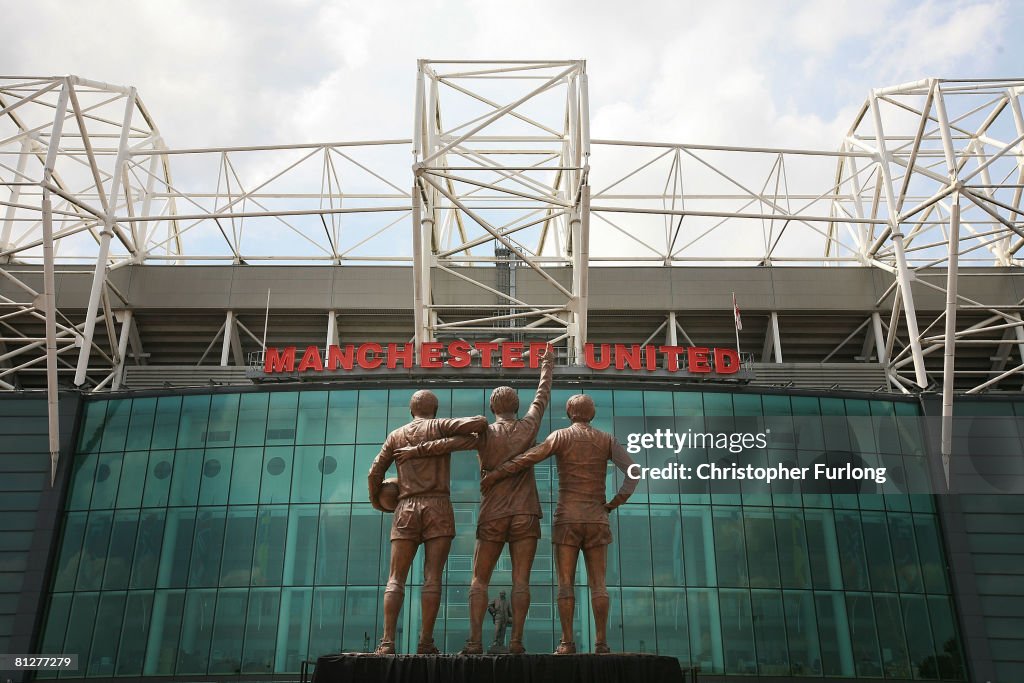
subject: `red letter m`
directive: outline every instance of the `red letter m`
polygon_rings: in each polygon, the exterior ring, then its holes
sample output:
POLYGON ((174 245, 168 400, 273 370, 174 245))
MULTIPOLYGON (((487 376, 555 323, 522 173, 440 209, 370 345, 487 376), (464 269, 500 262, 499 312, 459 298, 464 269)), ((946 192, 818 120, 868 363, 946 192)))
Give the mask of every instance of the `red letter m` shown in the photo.
POLYGON ((296 352, 296 346, 290 346, 285 348, 279 353, 277 348, 273 347, 266 348, 265 359, 264 372, 268 374, 284 372, 294 372, 296 352))

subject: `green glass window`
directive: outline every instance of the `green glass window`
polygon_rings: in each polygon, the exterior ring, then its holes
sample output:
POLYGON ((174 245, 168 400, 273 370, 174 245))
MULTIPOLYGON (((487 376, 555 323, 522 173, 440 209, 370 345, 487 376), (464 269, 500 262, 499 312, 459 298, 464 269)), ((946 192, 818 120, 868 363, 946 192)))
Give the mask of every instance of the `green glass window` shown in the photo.
POLYGON ((262 446, 265 442, 268 420, 269 395, 259 393, 241 394, 235 442, 236 446, 243 447, 262 446))
POLYGON ((750 594, 747 590, 727 589, 720 589, 722 633, 722 639, 724 647, 725 672, 737 674, 757 674, 757 659, 755 651, 750 602, 750 594))
POLYGON ((324 444, 328 424, 327 415, 329 393, 322 391, 306 391, 299 394, 299 402, 296 438, 296 444, 324 444))
POLYGON ((155 592, 153 604, 153 613, 143 669, 143 675, 169 675, 174 673, 174 667, 176 663, 180 630, 182 621, 185 594, 184 590, 164 591, 155 592))
POLYGON ((255 588, 250 591, 246 624, 244 632, 244 645, 241 669, 243 673, 271 673, 274 669, 277 637, 280 609, 281 591, 275 588, 255 588))
POLYGON ((182 402, 182 396, 165 396, 158 399, 154 421, 153 434, 150 447, 155 450, 160 449, 175 449, 179 428, 179 421, 182 402))
POLYGON ((218 598, 214 613, 210 647, 209 674, 241 674, 243 638, 238 636, 244 632, 248 605, 248 588, 226 588, 218 591, 218 598))
POLYGON ((222 448, 229 447, 234 444, 238 420, 240 397, 236 394, 218 394, 211 397, 209 420, 201 442, 208 448, 222 448))
POLYGON ((722 636, 721 614, 719 608, 717 591, 713 589, 687 589, 687 596, 691 661, 701 667, 702 672, 719 673, 724 672, 724 660, 722 636))
POLYGON ((766 676, 781 676, 788 675, 790 671, 783 604, 781 591, 753 590, 751 594, 751 609, 757 656, 757 673, 766 676))
POLYGON ((621 575, 625 583, 636 586, 648 586, 652 584, 652 560, 651 519, 647 506, 625 505, 616 512, 618 524, 618 536, 617 541, 621 566, 621 575))
POLYGON ((216 601, 216 591, 207 589, 191 590, 187 592, 183 609, 181 633, 175 670, 179 674, 205 674, 209 663, 213 622, 211 618, 215 611, 216 601))
POLYGON ((151 623, 153 593, 149 591, 134 591, 128 593, 115 668, 115 674, 119 676, 141 675, 143 669, 145 654, 151 623))
POLYGON ((295 443, 297 428, 298 394, 294 392, 273 392, 270 396, 267 422, 266 427, 266 444, 276 446, 291 445, 295 443))
POLYGON ((388 392, 384 390, 360 390, 358 401, 358 416, 356 438, 358 443, 381 444, 387 436, 387 404, 388 392))
POLYGON ((812 594, 808 591, 783 591, 783 599, 787 636, 789 643, 790 670, 793 675, 804 676, 820 676, 822 673, 816 616, 812 594))
MULTIPOLYGON (((366 474, 388 430, 406 423, 412 387, 292 391, 279 386, 270 390, 86 401, 41 644, 47 651, 79 652, 85 676, 296 674, 303 660, 333 651, 371 651, 380 635, 383 591, 389 569, 391 518, 367 504, 366 474)), ((609 642, 613 649, 674 655, 710 674, 963 680, 964 670, 935 507, 931 496, 907 495, 908 483, 923 474, 916 403, 734 391, 724 388, 702 392, 588 389, 598 405, 596 427, 626 435, 637 430, 709 431, 758 428, 761 415, 772 429, 771 449, 740 454, 691 448, 676 455, 654 448, 633 458, 654 467, 678 460, 691 467, 707 462, 769 465, 844 464, 855 452, 868 466, 889 466, 896 494, 867 494, 830 486, 806 495, 784 481, 768 487, 749 482, 710 494, 706 482, 643 481, 628 504, 611 516, 614 541, 608 548, 609 642)), ((445 576, 445 607, 437 622, 437 642, 451 652, 460 648, 469 630, 468 599, 479 499, 478 463, 473 452, 452 455, 452 496, 457 529, 445 576)), ((555 571, 549 539, 558 477, 549 460, 534 469, 544 512, 543 531, 530 579, 533 598, 524 638, 529 652, 551 651, 558 634, 555 571)), ((490 388, 438 387, 439 417, 486 414, 490 388)), ((400 650, 415 648, 423 561, 421 552, 411 568, 398 636, 400 650)), ((582 557, 577 572, 576 640, 582 652, 592 648, 594 633, 582 557)), ((538 438, 567 425, 563 403, 579 389, 557 386, 538 438)), ((992 573, 1005 573, 1007 533, 976 541, 992 573)), ((507 551, 492 574, 491 593, 512 588, 507 551)), ((0 551, 21 551, 29 534, 15 529, 0 533, 0 551)), ((1019 620, 1007 618, 991 626, 999 633, 1015 633, 1019 620)), ((623 478, 609 466, 605 492, 612 495, 623 478)), ((527 383, 518 389, 524 412, 534 391, 527 383)))
POLYGON ((207 428, 210 411, 210 404, 211 396, 184 396, 182 403, 176 447, 180 449, 185 448, 190 449, 203 448, 206 444, 207 428))
POLYGON ((151 446, 157 402, 157 398, 136 398, 131 401, 131 414, 125 446, 125 450, 148 450, 151 446))
POLYGON ((257 510, 255 506, 234 506, 228 508, 225 526, 225 537, 219 582, 221 586, 250 586, 256 528, 257 510))
POLYGON ((718 582, 719 586, 748 586, 748 579, 742 514, 739 508, 716 507, 713 512, 714 530, 714 537, 718 582))
MULTIPOLYGON (((191 554, 191 564, 187 584, 191 587, 216 587, 218 583, 222 551, 224 546, 224 538, 226 509, 222 507, 212 507, 208 508, 200 508, 197 513, 194 539, 191 554)), ((196 673, 190 669, 189 673, 196 673)))

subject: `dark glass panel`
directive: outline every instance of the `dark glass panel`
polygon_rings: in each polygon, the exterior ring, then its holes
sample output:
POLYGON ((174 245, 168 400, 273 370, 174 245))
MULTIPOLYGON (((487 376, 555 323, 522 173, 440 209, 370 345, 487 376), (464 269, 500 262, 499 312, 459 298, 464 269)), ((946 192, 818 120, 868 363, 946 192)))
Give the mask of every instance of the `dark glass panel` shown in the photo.
POLYGON ((714 507, 713 512, 715 553, 719 586, 735 586, 744 587, 748 585, 748 579, 743 528, 743 519, 740 508, 722 507, 714 507))
POLYGON ((832 512, 828 510, 805 510, 806 531, 813 584, 815 588, 842 589, 842 576, 835 525, 832 512))
POLYGON ((120 480, 123 453, 104 453, 100 454, 96 470, 92 497, 90 505, 91 509, 110 509, 114 507, 120 480))
MULTIPOLYGON (((191 587, 216 587, 219 579, 221 556, 224 545, 225 520, 226 510, 223 506, 222 507, 200 508, 197 513, 188 584, 191 587)), ((196 673, 191 668, 188 673, 196 673)))
POLYGON ((783 591, 783 596, 791 674, 801 676, 821 676, 822 670, 815 610, 812 594, 808 591, 783 591))
MULTIPOLYGON (((373 651, 378 637, 378 616, 382 594, 382 588, 375 586, 367 587, 349 587, 344 594, 344 626, 342 642, 342 651, 359 652, 373 651)), ((406 594, 405 610, 413 610, 417 609, 414 601, 410 601, 410 595, 406 594)))
POLYGON ((155 586, 161 552, 166 514, 166 509, 143 509, 140 514, 139 523, 132 563, 130 584, 130 588, 151 588, 155 586))
POLYGON ((167 506, 174 460, 174 451, 152 451, 147 466, 147 472, 143 498, 143 507, 163 507, 167 506))
MULTIPOLYGON (((626 505, 618 509, 615 514, 618 524, 618 535, 616 539, 620 560, 622 584, 634 586, 652 586, 652 548, 651 531, 652 521, 647 505, 626 505)), ((659 553, 669 551, 673 546, 670 540, 669 545, 660 549, 659 553)), ((648 642, 653 644, 653 638, 648 642)))
POLYGON ((99 594, 94 592, 79 592, 74 595, 63 648, 59 652, 39 654, 57 654, 62 653, 77 654, 79 658, 79 676, 84 673, 89 663, 99 600, 99 594))
POLYGON ((157 405, 157 398, 134 398, 132 402, 131 414, 125 446, 125 450, 150 450, 154 426, 154 421, 157 405))
POLYGON ((53 653, 70 652, 63 648, 73 598, 73 594, 53 594, 50 599, 45 625, 39 645, 39 653, 53 653))
POLYGON ((111 511, 90 512, 84 537, 77 581, 75 587, 77 591, 100 589, 106 563, 113 515, 111 511))
POLYGON ((77 449, 79 453, 93 453, 99 451, 103 435, 103 430, 105 423, 107 406, 105 401, 97 401, 95 402, 87 402, 84 408, 85 413, 80 430, 80 435, 77 449))
POLYGON ((67 509, 72 510, 85 510, 89 508, 91 499, 99 455, 95 453, 76 455, 74 461, 70 494, 68 498, 67 509))
POLYGON ((134 452, 125 452, 121 470, 121 479, 117 495, 116 508, 136 508, 141 506, 147 471, 149 456, 148 452, 134 452))
POLYGON ((368 504, 353 504, 352 509, 352 521, 349 541, 348 562, 348 585, 374 585, 378 584, 379 558, 382 552, 381 542, 383 515, 368 504))
POLYGON ((170 591, 157 591, 154 595, 152 624, 150 630, 143 670, 143 675, 173 675, 177 655, 185 595, 185 590, 172 590, 170 591))
POLYGON ((871 581, 871 587, 873 591, 896 591, 896 581, 892 563, 892 554, 885 514, 880 512, 861 511, 866 553, 869 558, 868 569, 871 581))
POLYGON ((176 509, 171 507, 167 512, 162 548, 157 578, 157 588, 177 588, 186 586, 193 539, 196 512, 195 508, 176 509))
POLYGON ((684 589, 656 588, 654 604, 655 616, 657 627, 657 640, 658 654, 674 656, 685 662, 689 661, 690 645, 689 647, 688 619, 684 589))
POLYGON ((167 503, 171 506, 193 506, 197 504, 200 483, 203 471, 204 454, 202 450, 193 450, 178 450, 175 454, 172 474, 167 503))
POLYGON ((689 627, 691 662, 700 667, 703 673, 724 673, 724 662, 721 625, 717 591, 713 589, 687 589, 687 605, 689 617, 689 627))
POLYGON ((864 677, 882 677, 882 670, 877 632, 872 600, 870 594, 864 593, 846 593, 846 599, 853 654, 857 675, 864 677))
POLYGON ((287 506, 276 506, 260 506, 257 515, 251 581, 252 586, 278 586, 282 584, 283 569, 287 531, 287 506))
POLYGON ((107 410, 101 445, 101 450, 107 452, 124 450, 128 429, 132 401, 128 399, 114 399, 106 401, 107 410))
MULTIPOLYGON (((322 501, 326 503, 331 502, 348 502, 352 500, 353 472, 355 457, 355 447, 350 445, 343 446, 327 446, 325 450, 324 459, 318 468, 323 471, 322 492, 322 501)), ((358 479, 365 478, 367 472, 360 472, 358 479)))
POLYGON ((925 590, 930 593, 948 593, 949 589, 943 553, 935 516, 927 514, 914 514, 914 520, 915 534, 920 557, 925 590))
POLYGON ((311 588, 284 588, 281 594, 280 623, 277 636, 277 646, 275 656, 275 672, 299 673, 301 662, 307 658, 310 634, 311 604, 313 592, 311 588))
POLYGON ((257 512, 256 506, 228 507, 225 529, 225 539, 220 574, 220 586, 246 586, 250 585, 257 512))
POLYGON ((760 510, 745 508, 743 513, 745 529, 746 549, 750 575, 750 584, 752 588, 774 588, 780 586, 779 566, 773 517, 772 511, 768 509, 760 510))
MULTIPOLYGON (((345 603, 346 589, 342 587, 315 588, 313 595, 312 610, 312 620, 309 637, 308 658, 314 660, 323 655, 344 651, 354 651, 342 646, 342 638, 343 618, 345 611, 345 603)), ((361 641, 359 647, 356 651, 363 651, 361 641)))
POLYGON ((904 592, 922 593, 924 589, 913 528, 913 519, 910 514, 894 513, 888 513, 888 519, 890 536, 896 573, 900 590, 904 592))
POLYGON ((127 589, 133 562, 133 556, 138 531, 139 515, 139 509, 115 511, 108 552, 106 571, 103 581, 103 590, 127 589))
POLYGON ((250 591, 244 641, 242 664, 242 673, 272 673, 274 668, 281 596, 279 588, 255 588, 250 591))
POLYGON ((188 590, 186 597, 183 612, 181 635, 177 654, 176 673, 181 674, 205 674, 209 664, 212 636, 214 623, 212 617, 215 612, 217 594, 215 590, 206 589, 202 590, 188 590))
POLYGON ((867 561, 859 513, 855 511, 836 511, 835 520, 844 585, 846 589, 866 591, 870 588, 867 566, 867 561))
POLYGON ((965 680, 962 651, 957 637, 951 602, 950 598, 943 596, 929 596, 928 603, 931 625, 937 652, 937 658, 935 666, 943 680, 965 680))
POLYGON ((136 591, 128 593, 127 602, 115 669, 115 674, 119 676, 141 675, 143 669, 146 647, 150 630, 152 615, 153 592, 148 591, 136 591))
POLYGON ((900 598, 902 609, 908 648, 908 652, 915 679, 938 679, 938 673, 936 669, 936 644, 932 637, 929 615, 924 595, 904 595, 900 598))
POLYGON ((54 581, 53 590, 57 592, 74 590, 82 555, 81 551, 87 525, 88 513, 84 512, 70 512, 65 518, 59 556, 54 573, 54 581))
POLYGON ((820 592, 815 595, 819 628, 823 673, 828 676, 837 676, 848 677, 854 675, 853 653, 852 649, 845 601, 842 592, 820 592))
POLYGON ((681 510, 683 533, 683 560, 685 567, 685 575, 688 586, 716 586, 717 580, 713 530, 710 507, 682 506, 681 510))
POLYGON ((757 654, 757 673, 763 676, 786 676, 790 672, 783 605, 781 591, 753 590, 751 594, 751 606, 753 625, 757 654))
POLYGON ((726 673, 757 674, 757 660, 755 652, 749 592, 745 590, 729 589, 720 590, 722 640, 724 647, 724 660, 726 673))
POLYGON ((881 595, 875 594, 874 599, 876 620, 880 643, 882 643, 882 655, 884 672, 887 678, 912 678, 899 601, 896 595, 881 595))
MULTIPOLYGON (((650 510, 650 537, 653 560, 653 583, 658 586, 685 586, 683 558, 683 534, 680 516, 679 505, 651 505, 650 510)), ((620 523, 620 534, 622 528, 620 523)))
POLYGON ((236 674, 241 673, 243 637, 248 609, 248 588, 226 588, 219 591, 213 623, 212 637, 209 658, 209 674, 236 674))
MULTIPOLYGON (((360 502, 369 500, 367 477, 372 463, 380 451, 380 444, 357 445, 355 451, 354 468, 351 501, 360 502)), ((386 478, 397 476, 396 466, 392 463, 385 475, 386 478)))
MULTIPOLYGON (((283 586, 310 586, 314 583, 319 515, 319 505, 290 505, 284 563, 283 586)), ((305 643, 301 649, 305 652, 305 643)))

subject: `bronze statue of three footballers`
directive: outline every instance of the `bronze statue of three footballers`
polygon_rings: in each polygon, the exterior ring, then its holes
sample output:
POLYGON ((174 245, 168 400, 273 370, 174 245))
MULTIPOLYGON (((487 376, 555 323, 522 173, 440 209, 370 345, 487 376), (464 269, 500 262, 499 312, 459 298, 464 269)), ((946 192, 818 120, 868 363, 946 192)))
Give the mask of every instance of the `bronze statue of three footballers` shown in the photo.
POLYGON ((573 586, 578 553, 584 553, 596 626, 595 653, 607 653, 606 628, 609 602, 605 582, 608 545, 612 540, 607 514, 627 500, 638 482, 625 475, 632 460, 613 436, 590 427, 596 409, 587 395, 571 396, 566 407, 572 426, 552 433, 546 440, 532 449, 550 396, 554 349, 548 347, 541 357, 541 377, 533 402, 522 420, 517 418, 519 403, 516 391, 507 385, 493 390, 489 404, 496 420, 488 425, 484 417, 436 420, 437 400, 431 392, 417 391, 410 404, 413 421, 389 434, 369 473, 370 499, 376 509, 388 511, 381 503, 385 472, 394 460, 398 469, 398 500, 393 517, 391 571, 384 598, 385 632, 375 654, 395 654, 394 635, 408 571, 420 543, 425 547, 421 629, 417 654, 437 654, 432 635, 440 600, 441 578, 455 528, 450 499, 450 456, 453 451, 477 450, 481 467, 481 502, 469 600, 471 633, 461 654, 482 654, 482 623, 488 608, 487 587, 504 545, 508 543, 512 566, 512 630, 509 653, 525 653, 522 641, 525 619, 530 605, 529 578, 540 533, 541 508, 532 466, 555 453, 559 476, 559 499, 554 518, 553 538, 559 587, 558 606, 563 636, 555 654, 575 653, 572 625, 575 602, 573 586), (606 464, 610 459, 625 474, 617 496, 605 503, 606 464))

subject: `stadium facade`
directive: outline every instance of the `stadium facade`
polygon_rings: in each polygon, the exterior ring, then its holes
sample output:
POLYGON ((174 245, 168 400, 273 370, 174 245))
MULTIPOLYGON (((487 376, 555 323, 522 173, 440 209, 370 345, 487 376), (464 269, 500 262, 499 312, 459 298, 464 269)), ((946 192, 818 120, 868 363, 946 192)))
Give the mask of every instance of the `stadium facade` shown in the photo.
MULTIPOLYGON (((76 654, 78 669, 33 673, 41 679, 295 680, 306 661, 334 651, 370 651, 379 635, 390 519, 369 506, 364 477, 387 432, 407 420, 411 392, 427 386, 438 394, 443 416, 486 414, 489 389, 511 383, 528 403, 538 372, 520 354, 536 341, 558 348, 553 396, 539 436, 565 425, 564 400, 581 390, 596 398, 599 427, 618 434, 771 422, 776 438, 751 456, 760 464, 836 462, 837 453, 896 472, 888 486, 712 487, 648 480, 614 516, 609 562, 612 649, 674 655, 709 680, 900 680, 1013 681, 1024 679, 1024 392, 1024 272, 1021 268, 1021 82, 927 80, 872 92, 837 152, 591 140, 584 62, 419 63, 414 139, 221 149, 169 149, 134 90, 72 77, 0 81, 0 176, 7 191, 0 256, 0 451, 0 653, 76 654), (911 485, 914 471, 968 494, 911 485), (412 176, 392 155, 413 149, 412 176), (978 454, 1002 456, 997 470, 987 470, 978 454), (983 479, 988 489, 956 486, 983 479)), ((480 486, 475 455, 457 452, 451 462, 457 534, 447 566, 438 643, 455 653, 468 635, 467 599, 480 486)), ((553 650, 558 631, 551 547, 539 544, 525 644, 531 653, 553 650)), ((414 565, 397 647, 413 649, 422 560, 414 565)), ((536 466, 547 539, 558 480, 552 463, 536 466)), ((593 647, 585 577, 579 573, 577 643, 593 647)), ((633 457, 651 468, 676 461, 666 449, 646 448, 633 457)), ((688 454, 696 462, 729 461, 730 454, 708 447, 688 454)), ((498 564, 491 591, 511 585, 507 555, 498 564)))

